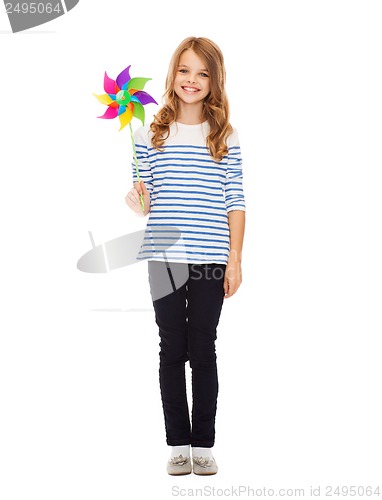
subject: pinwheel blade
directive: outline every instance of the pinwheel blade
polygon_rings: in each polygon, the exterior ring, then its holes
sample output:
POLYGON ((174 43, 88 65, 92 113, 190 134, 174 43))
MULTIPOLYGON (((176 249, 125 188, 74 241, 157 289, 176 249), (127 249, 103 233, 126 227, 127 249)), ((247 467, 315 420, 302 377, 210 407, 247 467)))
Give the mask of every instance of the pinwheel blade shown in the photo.
POLYGON ((141 120, 142 124, 143 125, 144 125, 145 117, 145 111, 143 105, 138 102, 134 102, 134 111, 133 115, 140 120, 141 120))
POLYGON ((131 65, 130 65, 122 71, 118 76, 116 80, 116 82, 119 88, 122 89, 123 85, 129 81, 131 79, 129 71, 131 65))
POLYGON ((104 89, 107 94, 116 94, 119 90, 118 88, 117 90, 117 86, 116 82, 107 75, 106 71, 105 70, 104 81, 104 89))
POLYGON ((133 90, 142 91, 145 85, 151 78, 144 78, 136 77, 138 78, 133 78, 129 81, 128 86, 128 90, 133 90))
POLYGON ((133 95, 136 99, 137 97, 141 103, 141 104, 145 105, 151 103, 158 104, 152 96, 151 96, 147 93, 143 91, 138 91, 133 94, 133 95))
POLYGON ((113 119, 117 117, 118 115, 118 108, 109 106, 104 115, 97 117, 100 118, 109 119, 113 119))
POLYGON ((108 105, 113 103, 114 102, 110 97, 108 94, 98 95, 93 93, 93 94, 101 104, 103 104, 108 105))
POLYGON ((133 110, 132 112, 130 108, 127 108, 125 113, 119 115, 119 119, 121 124, 121 126, 119 130, 120 131, 127 125, 128 125, 133 117, 133 110))

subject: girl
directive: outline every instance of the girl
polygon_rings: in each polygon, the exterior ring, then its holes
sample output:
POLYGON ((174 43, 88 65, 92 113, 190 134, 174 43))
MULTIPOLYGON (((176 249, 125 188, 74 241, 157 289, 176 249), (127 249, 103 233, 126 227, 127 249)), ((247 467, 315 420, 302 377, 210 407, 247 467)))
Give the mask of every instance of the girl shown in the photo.
POLYGON ((207 38, 189 37, 180 44, 173 55, 167 76, 164 103, 150 126, 140 127, 135 134, 136 149, 141 180, 138 184, 133 163, 134 188, 126 195, 126 204, 138 214, 149 215, 145 236, 138 258, 148 259, 148 274, 156 322, 159 327, 160 345, 159 380, 164 416, 167 444, 172 447, 166 471, 171 475, 188 474, 216 474, 217 466, 212 450, 215 440, 215 423, 218 389, 218 382, 215 347, 216 333, 223 302, 237 291, 242 281, 241 260, 245 223, 245 202, 242 184, 241 155, 237 131, 229 124, 229 107, 225 89, 225 70, 223 56, 218 46, 207 38), (185 363, 188 359, 192 370, 192 417, 190 422, 186 391, 185 363), (166 289, 166 270, 166 266, 173 289, 166 289), (160 294, 154 284, 164 284, 160 294), (140 193, 144 199, 144 212, 140 203, 140 193), (186 270, 186 279, 178 279, 186 270), (190 454, 192 446, 192 465, 190 454))

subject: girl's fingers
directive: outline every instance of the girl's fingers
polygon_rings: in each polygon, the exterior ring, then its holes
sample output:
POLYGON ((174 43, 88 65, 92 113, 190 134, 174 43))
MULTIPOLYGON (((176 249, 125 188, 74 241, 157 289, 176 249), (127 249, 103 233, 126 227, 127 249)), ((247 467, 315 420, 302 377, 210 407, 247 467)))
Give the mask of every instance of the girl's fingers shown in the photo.
POLYGON ((134 211, 140 215, 145 215, 149 212, 150 202, 150 195, 146 187, 143 183, 143 181, 141 181, 143 185, 143 189, 141 184, 137 182, 134 182, 134 186, 128 193, 125 198, 126 204, 134 211), (142 211, 141 200, 141 193, 144 198, 145 211, 142 211))
POLYGON ((223 298, 228 298, 235 294, 237 291, 241 283, 241 279, 237 279, 231 278, 230 280, 227 276, 224 281, 224 287, 225 297, 223 298))
POLYGON ((148 192, 148 191, 143 181, 141 181, 141 185, 142 191, 144 195, 149 193, 148 192))
POLYGON ((134 187, 131 191, 131 193, 133 197, 136 201, 139 201, 139 195, 136 189, 134 187))
POLYGON ((134 196, 137 195, 139 198, 139 191, 135 188, 134 187, 131 191, 134 196))
POLYGON ((140 203, 139 196, 136 190, 134 189, 133 189, 126 195, 125 200, 127 204, 134 205, 138 203, 140 203))
POLYGON ((229 285, 227 277, 226 279, 225 277, 223 286, 225 295, 227 295, 229 290, 229 285))
POLYGON ((141 180, 139 183, 137 182, 134 183, 134 187, 140 195, 141 194, 145 195, 149 194, 148 190, 143 181, 141 180))
POLYGON ((140 184, 141 183, 135 182, 134 183, 134 189, 139 193, 137 194, 141 194, 142 192, 142 188, 140 184))

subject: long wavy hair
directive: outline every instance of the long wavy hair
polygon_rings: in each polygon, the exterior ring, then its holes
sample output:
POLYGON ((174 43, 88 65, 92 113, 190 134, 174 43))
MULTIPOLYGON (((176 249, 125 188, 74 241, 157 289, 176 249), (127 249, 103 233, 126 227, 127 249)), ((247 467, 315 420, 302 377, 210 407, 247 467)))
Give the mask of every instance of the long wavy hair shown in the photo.
POLYGON ((206 144, 212 158, 218 162, 228 153, 227 138, 233 130, 229 120, 229 104, 225 89, 226 75, 222 52, 216 44, 207 38, 201 37, 187 37, 178 47, 172 56, 166 80, 166 88, 163 98, 165 103, 155 116, 150 128, 153 133, 151 141, 156 150, 163 150, 164 144, 170 133, 170 125, 177 120, 180 108, 179 99, 174 90, 174 82, 178 69, 180 57, 185 50, 191 49, 203 60, 209 72, 210 84, 210 91, 203 104, 203 121, 208 121, 211 130, 206 140, 206 144))

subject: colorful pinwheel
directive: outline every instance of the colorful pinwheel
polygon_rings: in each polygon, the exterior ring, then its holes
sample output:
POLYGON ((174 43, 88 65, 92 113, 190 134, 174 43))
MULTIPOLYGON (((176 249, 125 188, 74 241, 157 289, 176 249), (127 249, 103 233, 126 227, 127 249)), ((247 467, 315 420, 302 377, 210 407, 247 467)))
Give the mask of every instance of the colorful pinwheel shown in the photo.
MULTIPOLYGON (((104 80, 104 89, 106 93, 101 95, 93 94, 99 101, 109 107, 104 114, 97 118, 110 119, 119 118, 121 126, 119 130, 122 130, 128 124, 130 128, 130 132, 133 148, 135 164, 138 182, 140 182, 140 178, 131 121, 133 117, 139 118, 144 126, 145 114, 144 105, 151 103, 158 104, 149 94, 143 91, 146 84, 152 78, 130 78, 130 65, 120 73, 115 81, 109 77, 105 71, 104 80)), ((144 210, 143 196, 140 195, 142 210, 144 210)))
POLYGON ((115 81, 108 77, 106 71, 104 78, 104 89, 107 94, 99 95, 94 94, 97 99, 103 104, 108 106, 106 112, 98 118, 112 119, 118 116, 121 124, 120 130, 130 123, 133 117, 139 118, 144 126, 145 112, 143 106, 150 103, 158 104, 149 94, 143 91, 145 84, 152 78, 131 78, 129 71, 131 66, 129 66, 120 73, 115 81))

